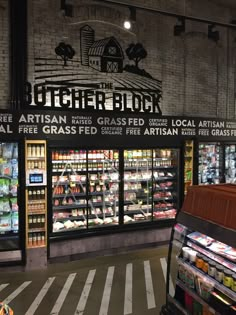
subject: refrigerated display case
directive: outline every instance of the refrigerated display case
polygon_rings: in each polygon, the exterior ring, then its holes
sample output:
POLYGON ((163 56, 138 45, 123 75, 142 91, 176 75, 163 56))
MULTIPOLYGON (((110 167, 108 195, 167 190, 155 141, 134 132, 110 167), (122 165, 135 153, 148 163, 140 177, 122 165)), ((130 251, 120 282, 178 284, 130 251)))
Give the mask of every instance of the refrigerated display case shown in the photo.
POLYGON ((222 175, 223 169, 223 153, 222 151, 223 149, 220 143, 199 143, 199 151, 198 180, 198 184, 200 185, 217 184, 221 182, 222 175))
POLYGON ((52 201, 53 225, 52 232, 55 234, 72 231, 85 230, 102 227, 147 222, 158 220, 168 220, 174 218, 178 207, 180 190, 179 183, 179 149, 164 149, 110 150, 77 150, 73 149, 61 150, 53 149, 51 153, 52 163, 52 201))
POLYGON ((236 314, 236 220, 236 185, 223 184, 221 185, 203 186, 194 186, 190 187, 182 208, 178 213, 172 231, 169 249, 167 272, 166 303, 161 310, 161 314, 178 315, 199 315, 208 315, 212 314, 219 315, 229 315, 236 314), (201 207, 205 204, 205 208, 201 207))
POLYGON ((234 144, 226 144, 225 147, 225 182, 228 183, 236 183, 236 145, 234 144))
POLYGON ((20 248, 19 235, 19 218, 18 195, 18 182, 19 178, 18 169, 18 143, 12 142, 0 142, 0 251, 4 251, 18 249, 20 248))
POLYGON ((187 140, 186 142, 185 140, 184 153, 184 194, 186 194, 189 186, 193 185, 193 169, 194 151, 194 141, 192 140, 187 140))

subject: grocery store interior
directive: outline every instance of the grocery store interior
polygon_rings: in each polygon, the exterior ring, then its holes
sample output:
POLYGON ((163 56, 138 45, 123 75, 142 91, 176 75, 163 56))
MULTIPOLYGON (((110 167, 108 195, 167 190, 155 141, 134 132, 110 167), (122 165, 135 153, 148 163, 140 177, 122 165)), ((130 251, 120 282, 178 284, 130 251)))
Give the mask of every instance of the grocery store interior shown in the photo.
POLYGON ((126 0, 0 0, 1 29, 0 72, 0 309, 19 315, 59 314, 110 315, 122 314, 199 315, 236 315, 236 151, 236 59, 235 51, 236 29, 236 4, 234 0, 182 0, 178 1, 126 0))

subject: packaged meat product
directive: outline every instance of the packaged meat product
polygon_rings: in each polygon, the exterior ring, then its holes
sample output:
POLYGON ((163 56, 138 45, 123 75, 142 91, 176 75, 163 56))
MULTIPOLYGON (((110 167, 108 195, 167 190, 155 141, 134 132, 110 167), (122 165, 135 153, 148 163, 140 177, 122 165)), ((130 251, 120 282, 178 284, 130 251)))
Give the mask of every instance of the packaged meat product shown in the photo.
POLYGON ((0 231, 10 231, 11 229, 11 215, 9 214, 10 215, 6 215, 0 216, 0 231))
POLYGON ((74 223, 72 221, 68 220, 65 222, 64 221, 64 226, 66 229, 70 229, 74 227, 74 223))
POLYGON ((59 230, 64 229, 64 224, 63 224, 60 222, 54 222, 53 225, 53 231, 55 232, 59 230))

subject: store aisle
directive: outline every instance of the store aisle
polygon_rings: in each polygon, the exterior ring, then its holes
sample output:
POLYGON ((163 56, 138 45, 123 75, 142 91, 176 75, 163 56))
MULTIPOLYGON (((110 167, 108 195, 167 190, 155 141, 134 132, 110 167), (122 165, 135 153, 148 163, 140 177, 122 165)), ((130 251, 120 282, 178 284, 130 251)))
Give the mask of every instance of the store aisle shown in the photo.
POLYGON ((162 305, 165 301, 165 277, 167 254, 167 247, 145 249, 117 255, 85 259, 73 262, 50 265, 47 270, 41 271, 36 271, 21 273, 0 273, 0 300, 4 301, 12 307, 15 315, 83 315, 126 315, 130 314, 137 315, 157 315, 162 305))

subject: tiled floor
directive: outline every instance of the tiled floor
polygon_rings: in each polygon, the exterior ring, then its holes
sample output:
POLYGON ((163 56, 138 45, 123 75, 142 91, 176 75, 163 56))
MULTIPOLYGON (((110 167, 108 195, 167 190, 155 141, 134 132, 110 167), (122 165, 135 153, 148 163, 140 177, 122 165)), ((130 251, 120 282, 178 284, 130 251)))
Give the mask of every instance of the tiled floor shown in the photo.
POLYGON ((143 249, 123 254, 85 259, 68 263, 49 265, 47 270, 24 272, 0 272, 0 300, 5 301, 14 311, 14 315, 83 315, 126 315, 130 314, 137 315, 157 315, 165 301, 165 276, 167 256, 167 247, 159 247, 161 248, 143 249))

